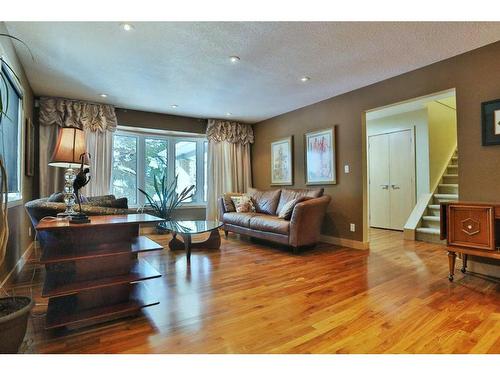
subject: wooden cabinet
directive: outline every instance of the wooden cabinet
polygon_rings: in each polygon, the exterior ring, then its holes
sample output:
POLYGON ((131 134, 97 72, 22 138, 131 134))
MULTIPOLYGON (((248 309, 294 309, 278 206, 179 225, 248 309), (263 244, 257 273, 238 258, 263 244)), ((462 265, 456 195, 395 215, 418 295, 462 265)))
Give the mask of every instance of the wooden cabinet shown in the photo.
POLYGON ((49 299, 46 320, 46 329, 64 326, 86 325, 118 318, 137 313, 140 309, 160 303, 141 281, 161 277, 161 274, 145 261, 138 257, 139 253, 148 251, 161 250, 162 246, 146 237, 139 235, 139 224, 155 223, 163 220, 150 215, 135 214, 125 215, 92 216, 89 224, 71 224, 67 221, 41 221, 36 227, 42 250, 40 262, 45 265, 46 273, 42 296, 49 299))
POLYGON ((500 231, 496 229, 500 221, 500 204, 496 203, 468 202, 448 202, 441 204, 441 239, 446 239, 448 247, 449 266, 450 270, 448 279, 452 281, 454 277, 455 262, 457 253, 462 254, 463 264, 461 271, 465 273, 467 266, 467 260, 469 255, 489 258, 500 259, 500 252, 498 248, 500 241, 500 231))

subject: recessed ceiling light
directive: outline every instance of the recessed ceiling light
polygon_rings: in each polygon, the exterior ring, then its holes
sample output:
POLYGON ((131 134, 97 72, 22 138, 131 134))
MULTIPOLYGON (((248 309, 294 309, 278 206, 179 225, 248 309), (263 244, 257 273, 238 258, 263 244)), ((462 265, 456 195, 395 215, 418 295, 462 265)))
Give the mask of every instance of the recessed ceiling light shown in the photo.
POLYGON ((299 79, 303 82, 306 82, 310 80, 311 78, 307 76, 305 76, 299 79))
POLYGON ((178 105, 177 104, 173 104, 172 103, 171 108, 175 108, 174 109, 178 107, 178 105))
POLYGON ((231 112, 227 112, 226 115, 226 116, 230 116, 233 114, 231 112))
POLYGON ((102 93, 98 95, 101 96, 99 97, 105 98, 109 95, 106 95, 108 94, 102 93))
POLYGON ((238 63, 240 61, 240 57, 236 56, 230 56, 230 58, 229 58, 231 63, 238 63))
POLYGON ((132 24, 126 23, 122 23, 124 24, 121 24, 122 29, 126 31, 131 31, 135 28, 134 27, 132 24))

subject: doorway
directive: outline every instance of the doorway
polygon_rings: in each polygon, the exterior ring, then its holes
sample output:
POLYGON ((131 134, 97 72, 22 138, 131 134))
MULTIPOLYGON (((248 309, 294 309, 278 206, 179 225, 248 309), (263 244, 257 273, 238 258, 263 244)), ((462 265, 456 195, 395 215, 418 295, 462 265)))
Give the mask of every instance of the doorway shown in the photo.
POLYGON ((414 130, 409 129, 368 136, 369 200, 370 204, 369 221, 371 227, 398 230, 402 230, 409 216, 415 205, 415 159, 414 130))
POLYGON ((363 242, 369 242, 370 227, 404 231, 404 238, 422 240, 420 236, 431 234, 439 239, 439 199, 455 199, 458 195, 458 158, 456 112, 456 93, 454 88, 444 91, 368 110, 362 114, 363 150, 363 242), (402 173, 408 172, 414 178, 408 191, 403 191, 398 183, 391 182, 391 168, 393 180, 398 169, 402 167, 402 173), (400 151, 396 147, 406 142, 403 137, 412 138, 409 150, 402 147, 400 151), (404 153, 403 156, 391 156, 391 143, 393 146, 392 154, 404 153), (400 161, 401 165, 394 164, 400 161))

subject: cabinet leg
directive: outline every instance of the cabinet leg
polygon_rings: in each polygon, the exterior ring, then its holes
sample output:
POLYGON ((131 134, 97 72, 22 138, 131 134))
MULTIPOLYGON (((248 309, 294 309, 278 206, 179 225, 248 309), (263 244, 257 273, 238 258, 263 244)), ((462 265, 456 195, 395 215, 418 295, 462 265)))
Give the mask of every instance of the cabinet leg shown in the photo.
POLYGON ((451 251, 448 251, 449 269, 449 274, 448 278, 450 282, 453 281, 454 277, 455 262, 456 258, 456 253, 451 251))
POLYGON ((462 273, 466 273, 467 265, 468 256, 467 254, 463 254, 463 264, 461 270, 462 273))

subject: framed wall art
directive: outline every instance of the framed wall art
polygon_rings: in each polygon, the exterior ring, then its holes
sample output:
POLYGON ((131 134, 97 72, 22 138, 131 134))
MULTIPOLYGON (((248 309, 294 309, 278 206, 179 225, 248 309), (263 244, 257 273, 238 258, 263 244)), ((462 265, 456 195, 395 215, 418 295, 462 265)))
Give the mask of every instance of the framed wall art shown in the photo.
POLYGON ((292 136, 277 140, 271 143, 271 185, 293 185, 293 136, 292 136))
POLYGON ((335 127, 332 128, 310 132, 305 134, 305 160, 306 166, 305 171, 306 185, 336 184, 336 152, 335 131, 335 127))
POLYGON ((482 121, 482 146, 496 145, 500 145, 500 99, 481 103, 482 121))
POLYGON ((34 150, 35 146, 35 129, 31 118, 26 118, 25 129, 25 175, 30 177, 34 175, 35 154, 34 150))

